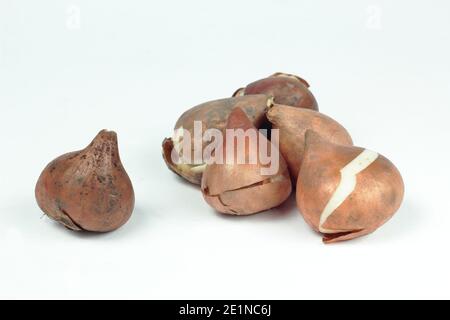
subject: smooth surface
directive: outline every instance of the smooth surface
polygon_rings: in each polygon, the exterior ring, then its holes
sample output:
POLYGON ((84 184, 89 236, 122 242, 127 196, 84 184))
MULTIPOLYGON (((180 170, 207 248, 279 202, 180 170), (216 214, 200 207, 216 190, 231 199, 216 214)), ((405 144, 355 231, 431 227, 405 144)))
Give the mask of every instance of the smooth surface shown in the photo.
POLYGON ((239 298, 254 299, 293 298, 450 298, 449 214, 450 62, 450 3, 446 1, 321 1, 170 1, 43 1, 1 0, 0 5, 0 130, 2 146, 0 161, 0 298, 239 298), (237 88, 278 71, 298 74, 309 82, 322 112, 338 120, 352 134, 355 144, 384 154, 401 170, 406 186, 404 205, 393 219, 372 235, 351 242, 325 246, 298 214, 293 198, 277 210, 249 217, 225 217, 211 211, 197 188, 182 181, 166 168, 161 156, 161 141, 169 136, 177 118, 186 109, 206 101, 230 96, 237 88), (103 127, 117 131, 123 163, 135 186, 137 208, 128 224, 112 234, 96 235, 69 232, 42 215, 34 199, 34 186, 43 167, 59 154, 84 148, 103 127))
POLYGON ((378 157, 378 153, 366 149, 344 167, 340 171, 340 181, 336 189, 321 214, 319 228, 320 232, 325 233, 340 233, 335 231, 325 229, 323 226, 327 220, 334 212, 351 194, 354 191, 357 184, 357 175, 373 163, 378 157))

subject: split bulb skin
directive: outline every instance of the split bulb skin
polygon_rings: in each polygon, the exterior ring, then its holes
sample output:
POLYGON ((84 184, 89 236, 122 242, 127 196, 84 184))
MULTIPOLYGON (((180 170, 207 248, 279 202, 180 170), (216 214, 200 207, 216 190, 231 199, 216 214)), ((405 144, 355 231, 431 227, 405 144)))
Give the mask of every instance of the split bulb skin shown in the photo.
POLYGON ((316 100, 309 88, 309 84, 303 79, 294 75, 283 73, 275 73, 274 75, 254 82, 248 85, 244 88, 238 89, 233 96, 243 96, 257 94, 266 94, 274 97, 274 103, 284 105, 300 108, 304 108, 318 111, 318 105, 316 100))
POLYGON ((99 133, 88 147, 80 151, 69 153, 59 157, 51 162, 43 171, 37 183, 35 192, 38 205, 48 216, 72 230, 78 231, 107 232, 115 230, 127 222, 133 211, 135 198, 132 184, 121 162, 118 149, 117 136, 115 132, 103 130, 99 133))
POLYGON ((349 145, 353 145, 352 138, 345 128, 336 121, 329 117, 319 112, 310 110, 274 104, 267 112, 267 117, 272 124, 273 129, 279 129, 279 141, 280 151, 288 165, 292 180, 295 186, 301 168, 303 156, 305 148, 305 134, 307 130, 313 130, 327 140, 336 144, 349 145))
POLYGON ((400 207, 404 194, 404 186, 402 178, 398 170, 387 158, 374 152, 357 147, 338 145, 328 142, 315 132, 309 130, 306 134, 306 148, 303 163, 297 183, 296 197, 298 207, 307 223, 316 231, 322 234, 324 243, 333 243, 352 239, 372 233, 390 219, 400 207))
MULTIPOLYGON (((249 154, 255 150, 250 150, 250 144, 245 143, 245 156, 247 160, 245 164, 237 164, 236 160, 237 152, 237 144, 235 143, 234 155, 235 159, 234 164, 220 164, 214 163, 206 166, 203 176, 201 188, 204 198, 208 204, 221 213, 233 215, 248 215, 264 211, 276 207, 285 201, 291 193, 292 187, 286 163, 280 154, 278 171, 274 174, 269 176, 261 174, 262 164, 258 160, 256 164, 249 164, 249 154)), ((257 130, 252 124, 244 112, 239 108, 235 108, 228 119, 227 129, 257 130)), ((258 135, 259 143, 268 143, 268 151, 275 147, 262 135, 258 135)), ((226 155, 226 140, 223 146, 223 154, 226 155)))
MULTIPOLYGON (((225 128, 229 115, 234 108, 241 108, 248 117, 255 127, 260 128, 265 124, 266 120, 265 114, 268 107, 274 102, 271 96, 261 94, 249 96, 223 99, 212 101, 199 105, 184 112, 178 120, 175 126, 175 131, 181 128, 190 132, 192 138, 194 138, 194 121, 201 121, 203 125, 203 130, 210 129, 217 129, 221 131, 225 128)), ((162 146, 162 154, 168 168, 181 177, 194 184, 200 185, 205 165, 203 164, 177 164, 172 159, 172 151, 176 143, 173 137, 164 139, 162 146)), ((191 142, 191 154, 194 155, 194 141, 191 142)), ((207 142, 202 141, 203 149, 207 142)))

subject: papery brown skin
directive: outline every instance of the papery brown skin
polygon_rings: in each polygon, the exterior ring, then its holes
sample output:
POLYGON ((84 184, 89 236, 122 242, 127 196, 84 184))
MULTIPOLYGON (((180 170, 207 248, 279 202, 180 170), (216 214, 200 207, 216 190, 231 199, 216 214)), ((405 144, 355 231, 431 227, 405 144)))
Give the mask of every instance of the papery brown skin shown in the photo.
POLYGON ((292 180, 295 186, 302 162, 305 146, 305 134, 307 130, 313 130, 327 140, 333 143, 347 145, 353 145, 352 138, 344 127, 331 118, 319 112, 274 104, 267 113, 267 117, 272 124, 274 129, 279 129, 279 145, 280 151, 288 165, 292 180))
MULTIPOLYGON (((262 175, 261 172, 262 165, 258 159, 257 164, 250 164, 248 160, 250 152, 256 150, 250 150, 251 146, 248 142, 245 145, 245 150, 238 150, 245 153, 245 164, 237 164, 238 145, 235 140, 234 149, 234 164, 221 164, 215 163, 207 165, 203 175, 202 183, 201 187, 203 195, 208 204, 221 213, 235 215, 247 215, 256 213, 276 207, 285 201, 291 193, 292 187, 286 163, 280 154, 278 171, 272 175, 262 175)), ((226 129, 257 130, 243 111, 239 108, 235 108, 230 115, 226 129)), ((258 135, 259 143, 267 143, 269 152, 275 148, 262 134, 258 135)), ((223 155, 227 154, 226 147, 226 138, 223 146, 223 155)))
POLYGON ((294 75, 282 73, 275 73, 274 75, 254 82, 248 85, 244 88, 238 89, 232 96, 243 96, 257 94, 266 94, 274 97, 274 103, 284 105, 300 108, 304 108, 318 111, 318 105, 316 100, 309 88, 309 84, 303 79, 294 75))
MULTIPOLYGON (((182 128, 190 132, 192 138, 194 138, 194 121, 202 121, 203 125, 203 131, 209 129, 217 129, 221 131, 225 128, 229 115, 234 108, 241 108, 249 118, 255 127, 260 128, 267 122, 265 115, 267 109, 273 102, 272 97, 267 95, 254 95, 242 97, 230 98, 212 101, 202 104, 190 109, 182 114, 175 126, 175 130, 182 128)), ((169 169, 190 182, 194 184, 200 185, 204 168, 204 165, 184 164, 175 163, 172 159, 172 151, 174 147, 174 142, 172 138, 165 138, 162 144, 163 157, 169 169)), ((194 145, 194 139, 192 139, 191 150, 193 155, 194 145)), ((202 141, 203 148, 207 143, 202 141)))
MULTIPOLYGON (((322 227, 334 233, 322 233, 324 243, 332 243, 348 240, 363 236, 373 232, 389 220, 400 207, 404 194, 404 186, 402 178, 396 167, 382 155, 378 155, 378 158, 367 167, 356 175, 356 185, 353 191, 328 218, 322 227)), ((306 221, 315 231, 319 232, 320 218, 323 211, 341 181, 341 170, 365 150, 358 147, 337 145, 327 141, 312 131, 307 131, 306 136, 306 148, 303 163, 297 183, 296 195, 298 208, 306 221)))
POLYGON ((43 171, 36 185, 35 194, 39 207, 51 218, 59 222, 69 229, 77 231, 106 232, 113 231, 127 222, 133 211, 135 198, 132 184, 121 162, 118 149, 117 136, 115 132, 103 130, 99 133, 88 147, 80 151, 69 153, 59 157, 51 162, 43 171))

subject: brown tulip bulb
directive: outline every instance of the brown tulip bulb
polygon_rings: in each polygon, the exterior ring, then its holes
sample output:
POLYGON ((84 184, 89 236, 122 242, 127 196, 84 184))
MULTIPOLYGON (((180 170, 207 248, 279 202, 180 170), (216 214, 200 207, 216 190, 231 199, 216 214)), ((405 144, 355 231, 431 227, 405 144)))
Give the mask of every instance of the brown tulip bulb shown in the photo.
MULTIPOLYGON (((183 144, 183 135, 186 130, 192 137, 191 149, 192 155, 194 152, 194 146, 196 142, 194 131, 194 121, 201 121, 202 132, 208 129, 216 129, 221 131, 225 128, 227 120, 231 112, 235 108, 241 108, 249 118, 253 125, 259 128, 267 121, 265 115, 268 107, 272 105, 273 101, 272 97, 265 95, 255 95, 251 96, 222 99, 205 103, 190 109, 181 115, 175 126, 175 133, 173 137, 164 139, 162 145, 163 157, 169 169, 190 182, 194 184, 200 185, 203 172, 205 168, 205 163, 187 163, 179 161, 182 157, 182 152, 175 151, 183 144), (172 155, 175 155, 175 162, 172 155)), ((206 143, 203 139, 200 143, 204 149, 206 143)))
MULTIPOLYGON (((232 149, 227 151, 232 151, 233 161, 228 162, 208 164, 203 175, 201 189, 205 199, 213 208, 222 213, 234 215, 247 215, 267 210, 283 203, 290 195, 292 188, 286 163, 278 151, 254 126, 244 111, 240 108, 235 108, 230 115, 226 129, 241 129, 248 133, 254 133, 254 137, 257 137, 257 143, 251 144, 249 139, 238 148, 239 144, 235 136, 232 149), (259 156, 255 162, 250 162, 251 154, 258 154, 262 146, 266 147, 268 154, 274 155, 274 159, 280 165, 276 166, 271 173, 263 173, 263 168, 267 168, 275 163, 273 160, 270 164, 263 164, 259 156), (246 161, 239 162, 238 157, 239 153, 246 161)), ((224 142, 215 154, 226 155, 229 137, 225 136, 224 142)))
POLYGON ((299 209, 306 221, 313 229, 322 234, 324 243, 330 243, 353 239, 373 232, 391 218, 401 205, 404 193, 404 186, 402 178, 396 167, 387 159, 378 153, 357 147, 339 145, 331 143, 309 129, 306 134, 306 147, 303 162, 297 184, 296 198, 299 209))
POLYGON ((257 94, 266 94, 274 97, 274 103, 284 105, 300 108, 305 108, 314 110, 318 110, 318 105, 315 98, 309 89, 309 84, 303 79, 294 75, 282 73, 275 73, 274 75, 254 82, 248 85, 244 88, 238 89, 233 96, 243 96, 257 94))
POLYGON ((279 139, 280 151, 288 165, 292 180, 295 185, 301 167, 305 145, 305 132, 309 129, 313 130, 332 143, 347 145, 353 145, 352 139, 346 129, 333 119, 321 113, 305 109, 279 105, 273 105, 267 113, 267 117, 272 124, 274 129, 279 129, 279 139))
POLYGON ((99 133, 88 147, 80 151, 65 154, 54 160, 44 169, 37 183, 35 193, 39 207, 50 217, 70 229, 78 231, 106 232, 114 230, 126 223, 131 216, 134 206, 134 193, 132 184, 120 160, 116 132, 103 130, 99 133))

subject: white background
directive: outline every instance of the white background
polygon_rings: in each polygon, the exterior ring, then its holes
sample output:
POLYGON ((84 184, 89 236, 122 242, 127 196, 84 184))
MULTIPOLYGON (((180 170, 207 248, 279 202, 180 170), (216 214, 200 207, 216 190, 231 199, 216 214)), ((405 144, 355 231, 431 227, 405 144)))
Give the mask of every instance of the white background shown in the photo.
POLYGON ((323 1, 274 0, 242 1, 184 1, 0 0, 0 14, 0 298, 174 298, 189 299, 412 298, 450 298, 450 208, 449 204, 450 72, 450 5, 448 1, 323 1), (327 246, 322 244, 320 236, 311 231, 297 211, 294 199, 271 212, 240 218, 219 216, 205 203, 198 188, 183 182, 165 168, 160 148, 163 138, 172 134, 173 125, 183 111, 199 103, 229 96, 238 87, 278 71, 296 73, 308 80, 323 112, 340 121, 351 133, 356 144, 380 152, 392 160, 403 174, 407 190, 403 206, 389 223, 370 236, 350 242, 327 246), (104 127, 118 132, 122 161, 133 181, 137 199, 135 211, 129 223, 114 233, 95 235, 70 232, 45 217, 34 202, 34 186, 43 167, 56 156, 82 148, 104 127))

